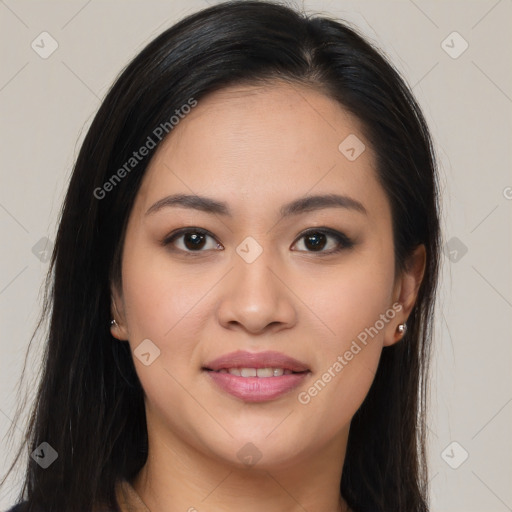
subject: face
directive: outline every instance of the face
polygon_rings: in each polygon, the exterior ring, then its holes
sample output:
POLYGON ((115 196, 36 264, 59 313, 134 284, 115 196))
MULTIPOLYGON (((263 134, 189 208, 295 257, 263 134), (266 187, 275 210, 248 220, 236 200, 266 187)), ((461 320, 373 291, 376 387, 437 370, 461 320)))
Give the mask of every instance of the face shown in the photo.
POLYGON ((312 89, 276 83, 272 86, 237 86, 217 92, 202 100, 173 130, 150 162, 129 219, 122 259, 122 289, 113 289, 117 327, 113 327, 113 335, 130 343, 137 372, 145 392, 149 437, 159 435, 169 447, 190 446, 211 458, 238 465, 246 455, 258 458, 260 467, 287 467, 317 453, 336 454, 346 440, 350 421, 371 386, 383 346, 398 341, 397 325, 407 319, 417 282, 406 275, 396 275, 389 200, 376 178, 375 157, 358 121, 337 103, 312 89), (178 194, 192 196, 181 202, 169 198, 178 194))

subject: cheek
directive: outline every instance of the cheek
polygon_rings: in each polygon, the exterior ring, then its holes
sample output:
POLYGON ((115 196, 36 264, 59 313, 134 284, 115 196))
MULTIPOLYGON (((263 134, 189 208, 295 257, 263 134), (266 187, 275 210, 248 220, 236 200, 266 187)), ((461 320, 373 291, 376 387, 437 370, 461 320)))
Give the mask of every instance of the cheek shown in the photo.
POLYGON ((326 337, 326 341, 330 340, 329 345, 338 350, 344 347, 362 331, 366 328, 372 327, 384 312, 391 307, 392 294, 394 281, 394 263, 392 250, 380 251, 366 251, 350 256, 344 264, 330 270, 326 277, 316 276, 317 287, 313 281, 309 283, 307 297, 312 309, 324 323, 330 335, 326 337))
POLYGON ((123 294, 127 325, 131 337, 136 338, 141 335, 147 337, 151 334, 161 341, 187 313, 192 307, 194 299, 194 289, 189 285, 190 275, 190 266, 171 265, 171 259, 163 247, 159 246, 157 240, 149 240, 143 229, 135 227, 127 232, 122 264, 123 274, 123 294))
POLYGON ((159 248, 135 242, 126 246, 126 256, 123 262, 123 291, 126 320, 132 352, 145 339, 150 339, 160 350, 159 362, 167 367, 172 363, 173 370, 184 366, 184 362, 189 363, 202 327, 202 318, 208 299, 208 290, 214 285, 215 277, 208 274, 194 276, 195 271, 188 265, 172 265, 169 257, 159 248))
POLYGON ((297 398, 298 403, 311 415, 324 422, 333 433, 342 425, 348 423, 363 401, 372 384, 381 355, 384 330, 395 315, 391 302, 392 296, 394 261, 391 253, 383 252, 381 258, 360 258, 358 262, 347 266, 332 274, 331 279, 310 295, 315 311, 328 329, 328 334, 317 341, 318 368, 309 384, 297 398))
MULTIPOLYGON (((202 414, 195 401, 188 399, 186 391, 190 386, 190 378, 200 373, 199 365, 195 366, 197 360, 198 340, 203 338, 205 311, 213 306, 208 301, 208 291, 215 282, 214 276, 205 273, 204 276, 196 275, 187 266, 171 265, 168 258, 154 250, 133 250, 124 262, 123 289, 127 324, 130 335, 129 341, 137 374, 144 390, 149 420, 158 422, 165 418, 164 422, 185 438, 191 435, 181 422, 180 418, 202 414), (137 358, 137 348, 144 339, 149 339, 158 349, 156 358, 147 366, 137 358), (177 410, 181 412, 177 415, 172 413, 177 410)), ((201 418, 205 423, 209 418, 201 418)))

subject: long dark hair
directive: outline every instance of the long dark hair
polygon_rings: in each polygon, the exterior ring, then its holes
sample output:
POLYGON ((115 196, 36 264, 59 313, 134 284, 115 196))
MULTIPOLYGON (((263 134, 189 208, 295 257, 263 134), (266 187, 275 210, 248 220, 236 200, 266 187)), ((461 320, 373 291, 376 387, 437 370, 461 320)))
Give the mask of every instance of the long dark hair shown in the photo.
POLYGON ((425 463, 427 378, 439 256, 439 212, 436 167, 431 137, 420 108, 397 70, 352 27, 326 17, 307 15, 275 3, 256 1, 232 1, 211 6, 178 22, 147 45, 122 72, 106 96, 86 136, 76 162, 63 208, 47 281, 45 315, 50 319, 40 384, 22 449, 17 459, 46 441, 58 452, 58 459, 46 470, 29 458, 21 498, 28 502, 27 511, 87 511, 100 504, 116 509, 115 482, 136 476, 147 458, 147 435, 143 391, 135 371, 129 345, 114 340, 110 333, 111 284, 121 282, 121 257, 127 220, 151 155, 141 159, 119 181, 112 178, 151 137, 156 143, 155 128, 167 125, 177 109, 227 85, 269 83, 279 80, 312 86, 337 101, 362 122, 364 134, 377 155, 377 173, 391 204, 396 268, 404 269, 409 254, 419 244, 425 244, 427 255, 426 270, 413 311, 408 319, 408 332, 400 343, 384 348, 372 387, 352 421, 339 491, 355 512, 422 512, 428 510, 427 468, 425 463))

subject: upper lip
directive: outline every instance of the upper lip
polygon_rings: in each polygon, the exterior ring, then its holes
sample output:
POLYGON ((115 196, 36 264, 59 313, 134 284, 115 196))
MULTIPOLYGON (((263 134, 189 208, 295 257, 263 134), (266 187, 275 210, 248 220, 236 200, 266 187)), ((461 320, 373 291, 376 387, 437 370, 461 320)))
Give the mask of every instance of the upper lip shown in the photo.
POLYGON ((221 369, 240 368, 278 368, 287 369, 296 372, 300 372, 309 371, 308 367, 299 361, 284 354, 274 351, 269 351, 254 353, 240 350, 238 351, 223 355, 216 359, 205 364, 203 368, 209 370, 217 371, 221 369))

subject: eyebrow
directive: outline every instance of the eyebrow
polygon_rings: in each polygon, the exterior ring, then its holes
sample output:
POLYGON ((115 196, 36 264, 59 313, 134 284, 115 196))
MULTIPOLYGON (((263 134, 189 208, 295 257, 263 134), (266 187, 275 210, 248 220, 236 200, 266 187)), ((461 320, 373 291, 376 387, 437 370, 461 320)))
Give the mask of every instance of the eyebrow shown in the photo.
MULTIPOLYGON (((281 219, 286 217, 320 209, 336 207, 355 211, 367 215, 367 211, 362 203, 346 195, 330 194, 318 195, 306 196, 299 198, 284 205, 280 209, 280 213, 281 219)), ((175 194, 163 198, 156 202, 147 210, 145 215, 150 215, 169 207, 182 207, 202 211, 207 213, 233 217, 228 204, 205 196, 182 194, 175 194)))

